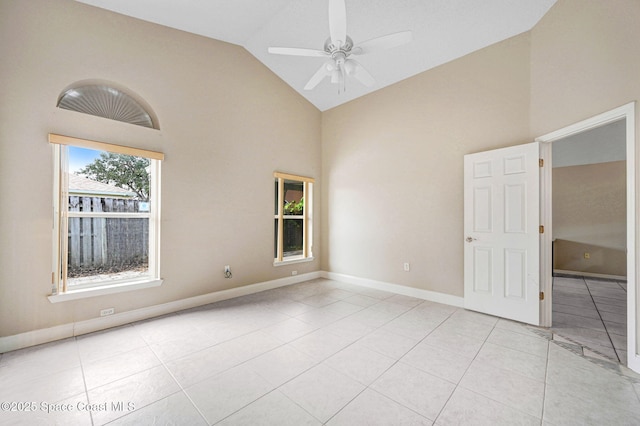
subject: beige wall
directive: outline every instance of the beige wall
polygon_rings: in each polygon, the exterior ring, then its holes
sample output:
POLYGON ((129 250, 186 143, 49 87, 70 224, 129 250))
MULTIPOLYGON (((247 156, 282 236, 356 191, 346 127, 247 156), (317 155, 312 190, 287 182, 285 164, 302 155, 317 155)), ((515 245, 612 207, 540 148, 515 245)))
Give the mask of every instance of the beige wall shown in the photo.
POLYGON ((331 271, 460 296, 463 292, 463 155, 469 153, 521 143, 530 142, 528 125, 529 107, 529 64, 530 36, 523 34, 329 111, 323 113, 323 268, 331 271), (411 272, 403 272, 403 262, 411 263, 411 272))
MULTIPOLYGON (((531 32, 532 41, 531 62, 531 124, 532 134, 537 137, 633 101, 640 100, 640 45, 637 41, 640 36, 640 3, 636 0, 559 0, 531 32)), ((637 127, 640 120, 635 119, 637 127)))
POLYGON ((566 167, 553 168, 553 194, 552 198, 553 212, 553 238, 622 250, 626 249, 626 161, 621 161, 566 167))
POLYGON ((555 239, 553 243, 554 258, 553 259, 553 268, 556 273, 564 274, 594 276, 622 277, 626 277, 627 273, 626 251, 623 249, 614 249, 593 244, 587 244, 559 239, 555 239), (585 258, 585 253, 589 253, 589 258, 585 258))
MULTIPOLYGON (((289 276, 293 268, 302 273, 319 270, 319 261, 282 267, 273 267, 273 172, 277 170, 320 178, 320 113, 241 47, 142 22, 68 0, 2 0, 0 7, 0 313, 0 337, 97 317, 101 308, 112 307, 121 312, 238 286, 289 276), (51 290, 52 214, 52 150, 46 140, 49 132, 163 151, 166 155, 162 172, 162 287, 51 305, 46 297, 51 290), (157 131, 55 108, 58 95, 68 85, 84 79, 107 79, 129 88, 151 104, 160 121, 161 131, 157 131), (227 263, 233 268, 233 278, 225 281, 222 270, 227 263)), ((316 212, 319 217, 321 179, 318 178, 316 212)), ((321 226, 315 226, 317 242, 321 226)))
POLYGON ((577 272, 585 272, 609 275, 626 276, 626 161, 612 162, 553 168, 553 222, 554 254, 554 269, 577 272), (585 258, 585 253, 590 253, 589 258, 585 258))

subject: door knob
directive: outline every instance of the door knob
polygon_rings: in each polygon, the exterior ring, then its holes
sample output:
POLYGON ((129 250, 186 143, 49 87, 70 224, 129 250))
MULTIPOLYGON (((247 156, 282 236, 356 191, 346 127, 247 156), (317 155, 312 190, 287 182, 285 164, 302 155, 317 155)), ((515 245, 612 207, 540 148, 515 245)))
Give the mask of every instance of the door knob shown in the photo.
POLYGON ((473 238, 469 236, 469 237, 466 238, 466 241, 470 243, 473 241, 478 240, 475 238, 473 238))

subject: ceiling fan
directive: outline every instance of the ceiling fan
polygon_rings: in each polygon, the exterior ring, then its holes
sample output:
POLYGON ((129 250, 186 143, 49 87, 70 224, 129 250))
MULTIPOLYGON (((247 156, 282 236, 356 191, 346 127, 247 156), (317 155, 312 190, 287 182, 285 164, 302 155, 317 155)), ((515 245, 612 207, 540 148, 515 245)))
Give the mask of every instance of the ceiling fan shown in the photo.
POLYGON ((359 63, 350 57, 371 53, 380 50, 396 47, 412 41, 412 31, 399 32, 371 39, 354 46, 353 40, 346 34, 346 13, 345 0, 329 0, 328 11, 330 36, 324 44, 323 50, 318 50, 302 48, 278 47, 269 47, 267 52, 274 54, 328 58, 305 85, 303 90, 312 90, 326 77, 330 77, 332 83, 339 84, 339 90, 345 91, 345 81, 347 76, 352 76, 366 86, 371 87, 375 82, 373 76, 359 63))

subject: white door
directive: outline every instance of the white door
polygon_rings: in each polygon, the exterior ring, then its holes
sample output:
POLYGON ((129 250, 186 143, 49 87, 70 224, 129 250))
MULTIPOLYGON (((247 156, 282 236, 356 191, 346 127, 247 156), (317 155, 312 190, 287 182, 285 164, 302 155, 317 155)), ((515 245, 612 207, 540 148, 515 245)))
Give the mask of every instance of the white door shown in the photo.
POLYGON ((540 211, 539 142, 467 155, 464 158, 464 307, 468 309, 535 325, 539 325, 540 289, 540 211))

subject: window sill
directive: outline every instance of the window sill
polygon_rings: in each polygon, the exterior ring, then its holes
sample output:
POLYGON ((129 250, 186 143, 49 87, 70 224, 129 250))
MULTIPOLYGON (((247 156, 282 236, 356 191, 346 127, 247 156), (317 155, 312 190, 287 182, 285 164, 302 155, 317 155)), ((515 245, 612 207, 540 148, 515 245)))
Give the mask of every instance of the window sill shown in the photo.
POLYGON ((162 285, 163 281, 162 279, 147 279, 142 280, 128 281, 115 284, 83 289, 74 290, 59 294, 49 295, 48 298, 51 303, 55 303, 86 298, 119 293, 147 288, 157 287, 162 285))
POLYGON ((286 259, 285 259, 281 261, 274 261, 273 265, 276 266, 284 266, 284 265, 300 263, 309 262, 310 262, 316 259, 313 257, 308 257, 304 258, 302 257, 297 256, 286 259))

